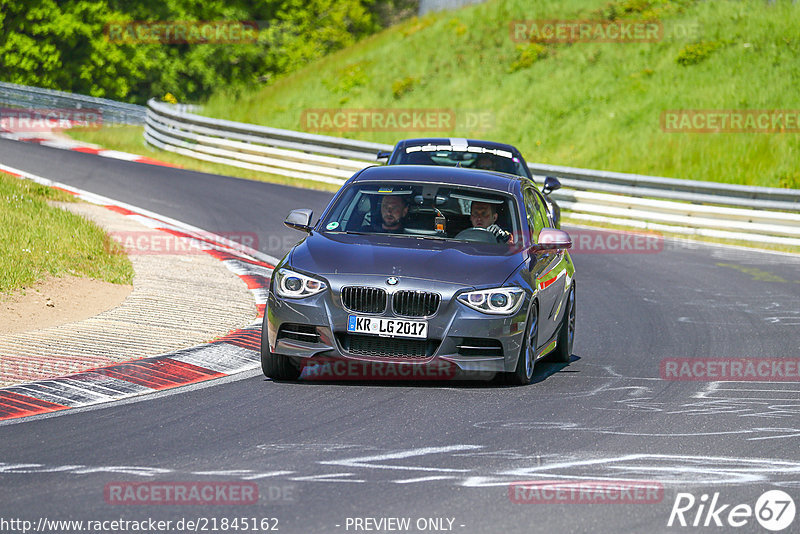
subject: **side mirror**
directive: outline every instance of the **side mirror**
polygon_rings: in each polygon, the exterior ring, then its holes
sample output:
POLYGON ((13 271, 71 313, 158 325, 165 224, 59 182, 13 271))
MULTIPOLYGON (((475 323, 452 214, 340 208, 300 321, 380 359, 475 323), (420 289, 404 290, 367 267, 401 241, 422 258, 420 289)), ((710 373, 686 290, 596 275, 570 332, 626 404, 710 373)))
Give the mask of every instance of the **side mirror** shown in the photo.
POLYGON ((540 251, 564 249, 568 249, 572 247, 572 240, 568 233, 564 231, 552 228, 543 228, 539 235, 538 243, 532 245, 531 250, 536 251, 540 251))
POLYGON ((545 178, 543 189, 543 194, 548 195, 553 191, 557 190, 561 188, 561 183, 557 178, 549 176, 545 178))
POLYGON ((311 227, 310 223, 314 211, 310 209, 295 209, 289 213, 284 222, 285 226, 294 229, 304 231, 310 233, 311 231, 311 227))
POLYGON ((387 151, 379 151, 376 156, 376 160, 388 159, 391 155, 391 152, 387 151))

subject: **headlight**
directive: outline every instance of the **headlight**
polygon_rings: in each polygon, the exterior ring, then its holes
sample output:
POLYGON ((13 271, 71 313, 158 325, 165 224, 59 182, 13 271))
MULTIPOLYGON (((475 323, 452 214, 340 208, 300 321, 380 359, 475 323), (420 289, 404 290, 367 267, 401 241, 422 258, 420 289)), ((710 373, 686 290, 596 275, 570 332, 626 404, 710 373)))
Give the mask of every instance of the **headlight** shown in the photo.
POLYGON ((489 314, 504 315, 512 314, 518 311, 522 304, 525 293, 523 289, 512 287, 474 291, 460 294, 457 300, 478 311, 489 314))
POLYGON ((327 288, 327 285, 322 281, 284 268, 279 270, 275 274, 275 291, 279 296, 287 298, 304 298, 319 293, 327 288))

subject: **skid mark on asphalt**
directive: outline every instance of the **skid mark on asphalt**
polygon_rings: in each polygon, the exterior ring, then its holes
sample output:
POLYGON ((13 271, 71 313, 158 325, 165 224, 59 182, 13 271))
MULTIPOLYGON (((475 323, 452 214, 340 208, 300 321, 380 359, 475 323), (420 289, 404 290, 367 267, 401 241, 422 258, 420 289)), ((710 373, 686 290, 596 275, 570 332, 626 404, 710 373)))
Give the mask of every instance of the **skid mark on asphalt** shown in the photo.
MULTIPOLYGON (((660 393, 670 386, 663 379, 654 377, 626 377, 616 372, 612 367, 586 364, 590 367, 600 367, 605 374, 587 374, 582 377, 600 383, 596 386, 588 389, 568 392, 570 397, 592 397, 613 392, 628 392, 626 397, 596 403, 592 410, 619 412, 639 411, 659 413, 669 416, 694 416, 733 415, 750 418, 780 419, 800 417, 800 383, 791 381, 770 382, 724 381, 697 382, 698 389, 684 400, 666 402, 657 400, 660 393)), ((762 433, 770 433, 763 422, 758 429, 762 433)), ((781 432, 788 431, 793 432, 797 429, 780 428, 781 432)), ((775 439, 750 436, 746 439, 775 439)), ((744 428, 745 433, 754 429, 744 428)), ((730 426, 730 420, 724 424, 730 426)))
MULTIPOLYGON (((474 457, 455 456, 458 451, 469 450, 489 453, 498 452, 481 445, 459 444, 450 446, 392 450, 379 455, 332 459, 302 458, 293 469, 259 471, 247 469, 219 471, 195 471, 144 466, 49 465, 38 463, 0 463, 0 473, 6 476, 31 476, 57 473, 63 476, 95 474, 112 474, 146 478, 207 477, 249 480, 269 479, 308 483, 381 484, 443 484, 474 488, 506 487, 513 482, 543 480, 631 480, 658 481, 666 487, 684 488, 688 486, 719 485, 770 484, 787 487, 796 487, 800 478, 800 462, 766 458, 639 453, 625 454, 580 454, 537 457, 532 461, 520 451, 515 451, 517 458, 492 463, 491 468, 474 457), (325 472, 325 466, 348 467, 346 471, 325 472), (455 461, 459 467, 437 468, 433 465, 451 464, 455 461), (431 470, 448 472, 431 474, 431 470)), ((275 463, 286 464, 286 458, 274 458, 275 463)))

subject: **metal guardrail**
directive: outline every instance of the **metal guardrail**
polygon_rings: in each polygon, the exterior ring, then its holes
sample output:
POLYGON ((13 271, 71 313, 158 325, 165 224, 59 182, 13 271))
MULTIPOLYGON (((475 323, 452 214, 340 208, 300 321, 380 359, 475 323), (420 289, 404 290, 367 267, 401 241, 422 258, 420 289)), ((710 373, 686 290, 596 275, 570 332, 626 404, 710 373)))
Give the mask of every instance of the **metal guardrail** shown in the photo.
POLYGON ((726 205, 771 209, 800 210, 800 190, 727 184, 715 182, 689 180, 575 168, 542 164, 529 164, 530 171, 536 175, 558 177, 563 185, 579 189, 586 189, 588 185, 594 190, 640 197, 652 197, 693 202, 720 203, 726 205))
POLYGON ((16 108, 41 110, 48 109, 71 110, 92 109, 101 110, 103 124, 128 124, 139 125, 144 123, 147 107, 119 102, 107 99, 60 91, 26 86, 4 82, 0 82, 0 103, 16 108))
MULTIPOLYGON (((538 164, 530 164, 534 176, 557 176, 565 187, 551 194, 572 219, 613 224, 671 233, 800 246, 800 190, 745 186, 657 177, 538 164)), ((266 127, 199 116, 173 106, 151 100, 148 105, 144 136, 147 142, 157 147, 199 159, 296 178, 336 184, 341 184, 356 171, 376 163, 376 153, 394 148, 388 145, 266 127)))
POLYGON ((340 185, 355 172, 375 163, 375 156, 379 150, 390 150, 393 146, 334 137, 297 132, 199 116, 150 99, 148 106, 144 135, 145 141, 159 148, 207 161, 290 177, 340 185))

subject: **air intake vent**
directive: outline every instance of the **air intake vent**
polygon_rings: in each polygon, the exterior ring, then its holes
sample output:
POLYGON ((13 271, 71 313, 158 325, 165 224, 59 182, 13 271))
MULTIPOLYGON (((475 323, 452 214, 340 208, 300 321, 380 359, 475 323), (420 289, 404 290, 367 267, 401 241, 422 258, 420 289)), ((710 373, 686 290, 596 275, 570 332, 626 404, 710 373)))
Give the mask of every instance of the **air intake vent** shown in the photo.
POLYGON ((384 289, 369 287, 361 287, 350 286, 342 288, 341 296, 344 307, 351 311, 361 313, 379 314, 384 312, 386 308, 386 293, 384 289))
POLYGON ((439 294, 419 291, 398 291, 393 296, 393 309, 395 314, 408 317, 425 317, 434 315, 438 309, 441 298, 439 294))
POLYGON ((353 355, 384 358, 407 359, 426 359, 432 356, 440 343, 435 340, 418 340, 391 338, 352 334, 345 334, 340 336, 340 340, 345 351, 353 355))
POLYGON ((300 324, 284 323, 281 326, 277 335, 277 339, 289 339, 314 343, 319 343, 319 336, 317 332, 316 327, 312 325, 300 324))

